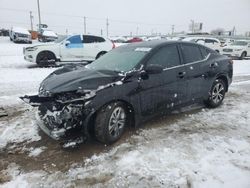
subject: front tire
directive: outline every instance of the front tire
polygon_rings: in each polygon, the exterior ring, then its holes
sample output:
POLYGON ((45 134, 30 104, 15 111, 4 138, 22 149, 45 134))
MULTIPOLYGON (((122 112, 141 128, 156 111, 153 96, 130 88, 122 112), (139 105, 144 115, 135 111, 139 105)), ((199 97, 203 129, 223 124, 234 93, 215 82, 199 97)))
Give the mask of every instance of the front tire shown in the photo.
POLYGON ((209 97, 205 102, 206 106, 211 108, 215 108, 221 105, 224 99, 226 91, 226 85, 224 81, 220 79, 216 79, 213 84, 210 91, 210 95, 209 97))
POLYGON ((42 52, 40 52, 37 56, 37 61, 36 61, 38 65, 38 66, 42 67, 51 65, 55 65, 56 59, 55 55, 52 52, 46 51, 42 52))
POLYGON ((123 134, 125 130, 125 128, 128 123, 128 115, 127 110, 124 104, 120 102, 116 102, 105 106, 98 112, 95 121, 95 135, 97 140, 101 142, 106 144, 110 144, 115 142, 120 139, 120 138, 123 134))

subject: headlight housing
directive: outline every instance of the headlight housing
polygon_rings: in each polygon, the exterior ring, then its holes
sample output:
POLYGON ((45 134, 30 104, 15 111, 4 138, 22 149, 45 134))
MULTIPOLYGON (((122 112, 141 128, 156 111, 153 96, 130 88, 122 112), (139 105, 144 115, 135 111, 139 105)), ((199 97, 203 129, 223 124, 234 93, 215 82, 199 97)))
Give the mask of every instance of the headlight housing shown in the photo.
POLYGON ((51 92, 47 91, 48 90, 45 90, 43 86, 40 86, 38 95, 41 97, 51 97, 52 96, 51 92))
POLYGON ((34 51, 38 49, 37 47, 28 47, 27 46, 26 51, 34 51))

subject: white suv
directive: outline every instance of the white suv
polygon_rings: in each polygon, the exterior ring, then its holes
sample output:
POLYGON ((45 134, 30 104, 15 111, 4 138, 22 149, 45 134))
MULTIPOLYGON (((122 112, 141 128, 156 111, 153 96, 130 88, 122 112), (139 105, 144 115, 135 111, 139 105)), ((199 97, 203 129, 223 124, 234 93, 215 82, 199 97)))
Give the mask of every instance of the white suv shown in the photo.
POLYGON ((219 53, 220 53, 222 49, 222 45, 219 39, 215 38, 207 37, 188 37, 182 40, 184 41, 188 41, 198 43, 210 48, 218 52, 219 53))
POLYGON ((224 47, 222 51, 222 54, 225 55, 236 58, 241 59, 243 59, 248 56, 249 58, 250 56, 250 41, 244 40, 240 40, 242 41, 236 41, 227 46, 224 47))
POLYGON ((58 39, 55 43, 51 43, 39 45, 34 45, 23 49, 24 59, 31 62, 36 63, 41 66, 44 66, 52 64, 56 62, 71 62, 88 61, 92 61, 98 58, 102 55, 106 53, 116 46, 109 40, 102 37, 90 35, 74 35, 69 37, 62 37, 58 39))

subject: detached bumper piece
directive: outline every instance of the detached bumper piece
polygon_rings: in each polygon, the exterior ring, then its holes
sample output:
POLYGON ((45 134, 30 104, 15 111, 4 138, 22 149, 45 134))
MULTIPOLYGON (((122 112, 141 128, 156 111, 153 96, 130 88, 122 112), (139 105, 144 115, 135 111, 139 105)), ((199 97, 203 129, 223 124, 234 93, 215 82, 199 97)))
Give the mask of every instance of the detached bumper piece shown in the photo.
POLYGON ((20 99, 21 99, 26 103, 27 103, 32 106, 35 107, 37 107, 41 105, 42 103, 51 101, 54 99, 50 97, 40 97, 37 95, 29 96, 25 95, 24 97, 20 97, 20 99))
POLYGON ((54 97, 40 97, 37 95, 34 96, 27 96, 21 97, 22 100, 34 107, 38 107, 38 113, 39 117, 38 124, 41 129, 45 133, 53 139, 55 140, 59 140, 63 141, 62 146, 65 148, 71 147, 69 148, 75 147, 86 140, 86 135, 83 128, 84 127, 83 123, 84 117, 84 103, 78 104, 63 104, 59 102, 55 101, 54 97))

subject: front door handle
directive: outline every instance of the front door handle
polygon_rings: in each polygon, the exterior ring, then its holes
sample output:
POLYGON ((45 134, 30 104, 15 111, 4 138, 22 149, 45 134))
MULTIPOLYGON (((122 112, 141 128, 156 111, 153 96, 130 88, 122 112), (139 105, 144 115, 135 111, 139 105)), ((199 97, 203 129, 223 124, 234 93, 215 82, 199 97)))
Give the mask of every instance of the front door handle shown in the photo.
POLYGON ((178 73, 178 77, 182 79, 183 78, 184 78, 186 74, 185 70, 184 72, 180 72, 178 73))
POLYGON ((218 63, 216 62, 212 63, 211 63, 209 67, 211 68, 215 68, 218 67, 218 63))

